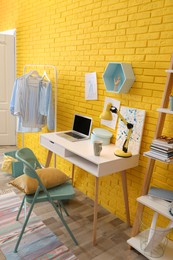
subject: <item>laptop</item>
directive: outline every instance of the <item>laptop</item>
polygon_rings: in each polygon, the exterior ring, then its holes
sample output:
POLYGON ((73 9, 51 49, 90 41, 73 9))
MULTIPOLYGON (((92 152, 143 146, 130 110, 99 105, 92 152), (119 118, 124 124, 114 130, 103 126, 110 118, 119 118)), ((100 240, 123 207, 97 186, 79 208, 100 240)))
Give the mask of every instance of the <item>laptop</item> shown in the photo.
POLYGON ((73 142, 83 140, 89 139, 90 137, 91 130, 92 124, 92 118, 85 116, 77 114, 75 114, 74 117, 72 130, 57 133, 57 135, 66 139, 73 142))

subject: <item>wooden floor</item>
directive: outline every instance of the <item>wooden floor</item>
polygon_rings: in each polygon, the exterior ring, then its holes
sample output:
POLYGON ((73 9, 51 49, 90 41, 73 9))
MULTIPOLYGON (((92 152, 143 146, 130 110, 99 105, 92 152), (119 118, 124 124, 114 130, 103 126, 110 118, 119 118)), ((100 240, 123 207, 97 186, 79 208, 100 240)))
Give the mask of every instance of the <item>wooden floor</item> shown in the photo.
MULTIPOLYGON (((79 244, 78 246, 74 245, 74 244, 67 232, 60 222, 53 209, 51 205, 47 202, 38 204, 35 206, 34 211, 40 218, 58 237, 66 246, 72 250, 79 260, 125 260, 123 259, 132 260, 142 260, 146 259, 144 256, 140 255, 137 251, 129 249, 129 247, 126 241, 129 237, 131 229, 126 227, 128 226, 114 215, 110 213, 106 210, 99 206, 98 222, 97 229, 97 245, 95 246, 92 245, 92 237, 93 205, 93 201, 80 192, 81 191, 76 190, 76 195, 74 199, 66 202, 65 204, 68 211, 70 215, 69 217, 65 216, 66 221, 73 232, 79 244)), ((0 194, 2 194, 14 190, 19 196, 23 196, 19 191, 11 187, 8 183, 11 178, 11 176, 7 174, 0 172, 0 194)), ((5 259, 1 252, 0 253, 0 259, 5 259)), ((3 150, 1 146, 0 151, 0 157, 3 150)))

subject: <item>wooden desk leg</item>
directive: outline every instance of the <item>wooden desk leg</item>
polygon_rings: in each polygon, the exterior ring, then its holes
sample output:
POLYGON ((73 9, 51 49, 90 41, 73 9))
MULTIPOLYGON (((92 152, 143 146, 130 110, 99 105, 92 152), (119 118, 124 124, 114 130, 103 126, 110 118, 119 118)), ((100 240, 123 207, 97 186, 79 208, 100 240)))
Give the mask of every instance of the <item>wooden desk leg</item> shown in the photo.
POLYGON ((126 171, 122 171, 121 173, 122 183, 124 198, 124 202, 126 211, 126 217, 128 226, 130 226, 130 215, 129 208, 128 197, 127 184, 126 175, 126 171))
POLYGON ((74 187, 74 167, 75 167, 73 163, 72 165, 72 184, 74 187))
POLYGON ((54 166, 56 169, 56 154, 54 154, 54 166))
POLYGON ((53 152, 49 150, 48 153, 46 161, 45 168, 49 167, 52 155, 53 152))
POLYGON ((93 227, 93 244, 95 247, 96 243, 96 237, 97 221, 98 205, 98 191, 99 183, 99 179, 97 176, 95 179, 95 195, 94 208, 94 212, 93 227))

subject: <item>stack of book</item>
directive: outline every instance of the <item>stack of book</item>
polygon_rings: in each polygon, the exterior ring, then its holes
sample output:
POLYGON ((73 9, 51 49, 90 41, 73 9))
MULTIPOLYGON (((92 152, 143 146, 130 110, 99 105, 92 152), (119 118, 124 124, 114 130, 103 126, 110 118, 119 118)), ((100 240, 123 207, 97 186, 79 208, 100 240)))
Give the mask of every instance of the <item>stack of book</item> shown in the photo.
POLYGON ((159 138, 153 140, 151 145, 150 147, 150 151, 144 153, 144 155, 157 159, 163 161, 168 162, 172 162, 173 164, 173 138, 171 137, 164 136, 160 136, 159 138))

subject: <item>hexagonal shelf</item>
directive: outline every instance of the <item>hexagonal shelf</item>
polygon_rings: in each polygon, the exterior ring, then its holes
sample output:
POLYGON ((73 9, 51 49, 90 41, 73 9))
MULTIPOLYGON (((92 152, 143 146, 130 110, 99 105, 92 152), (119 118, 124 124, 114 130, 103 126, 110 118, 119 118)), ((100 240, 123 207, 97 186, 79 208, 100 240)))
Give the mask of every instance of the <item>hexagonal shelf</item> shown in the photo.
POLYGON ((109 92, 123 93, 127 93, 133 84, 135 80, 135 78, 131 64, 125 63, 109 62, 103 74, 103 78, 106 89, 109 92))

